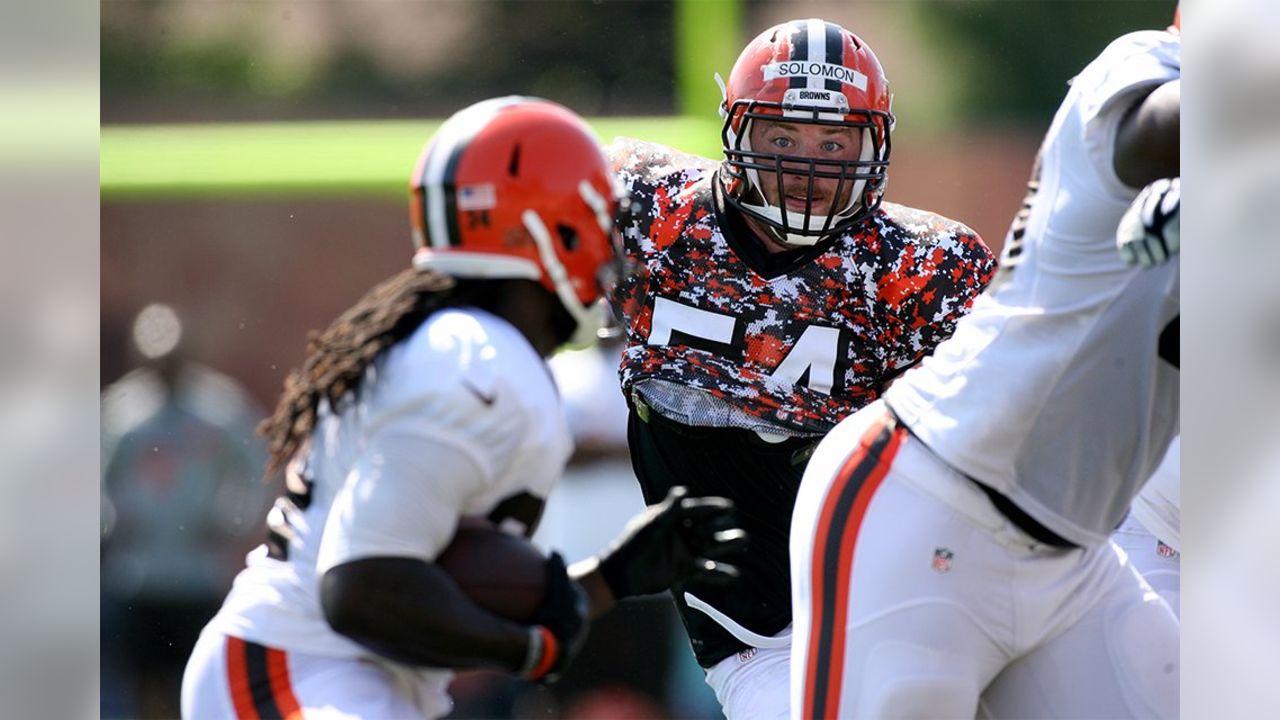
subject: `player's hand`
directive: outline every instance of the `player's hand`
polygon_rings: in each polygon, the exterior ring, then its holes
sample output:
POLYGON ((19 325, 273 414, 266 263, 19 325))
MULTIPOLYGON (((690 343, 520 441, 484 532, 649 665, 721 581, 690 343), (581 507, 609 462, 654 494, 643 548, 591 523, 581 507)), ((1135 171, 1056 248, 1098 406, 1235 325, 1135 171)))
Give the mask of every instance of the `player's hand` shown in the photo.
POLYGON ((557 553, 552 553, 546 562, 546 587, 541 607, 535 615, 534 624, 530 629, 530 640, 525 662, 519 673, 528 679, 551 682, 557 678, 581 648, 586 638, 587 597, 578 583, 569 577, 563 558, 557 553))
POLYGON ((737 579, 739 570, 728 561, 746 550, 747 535, 738 525, 735 508, 729 500, 721 497, 690 498, 685 487, 674 487, 661 503, 651 506, 631 520, 625 529, 599 558, 601 571, 615 599, 661 592, 676 584, 694 580, 722 583, 737 579))
POLYGON ((1117 247, 1123 259, 1130 265, 1153 266, 1161 264, 1180 251, 1180 178, 1157 180, 1142 190, 1121 219, 1117 231, 1117 247))

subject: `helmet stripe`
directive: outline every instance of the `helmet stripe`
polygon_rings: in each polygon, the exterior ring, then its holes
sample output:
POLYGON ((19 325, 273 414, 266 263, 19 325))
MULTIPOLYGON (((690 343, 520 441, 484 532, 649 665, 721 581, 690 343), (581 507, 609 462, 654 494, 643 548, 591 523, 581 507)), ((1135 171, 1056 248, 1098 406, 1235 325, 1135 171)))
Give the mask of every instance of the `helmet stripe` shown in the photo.
MULTIPOLYGON (((819 19, 808 19, 803 33, 808 37, 806 65, 827 61, 827 37, 825 31, 825 22, 819 19)), ((814 74, 810 74, 807 79, 807 89, 822 89, 825 85, 824 80, 814 74)))
MULTIPOLYGON (((792 27, 790 38, 792 48, 790 60, 809 61, 809 35, 807 24, 803 22, 797 22, 792 27)), ((791 76, 788 82, 788 88, 806 88, 807 77, 797 74, 791 76)))
POLYGON ((450 155, 444 169, 442 180, 442 186, 444 193, 445 218, 448 232, 449 246, 457 246, 461 237, 458 225, 457 190, 457 170, 465 150, 477 133, 473 132, 460 139, 450 155))
POLYGON ((448 131, 452 129, 442 126, 437 135, 423 164, 419 182, 424 190, 424 223, 427 233, 427 246, 437 248, 450 246, 448 227, 445 218, 448 212, 443 183, 445 169, 458 144, 457 135, 448 131))
MULTIPOLYGON (((825 27, 825 59, 827 64, 835 66, 844 66, 844 37, 840 27, 834 23, 826 22, 825 27)), ((841 84, 839 80, 829 78, 825 80, 825 89, 838 92, 842 90, 841 84)))

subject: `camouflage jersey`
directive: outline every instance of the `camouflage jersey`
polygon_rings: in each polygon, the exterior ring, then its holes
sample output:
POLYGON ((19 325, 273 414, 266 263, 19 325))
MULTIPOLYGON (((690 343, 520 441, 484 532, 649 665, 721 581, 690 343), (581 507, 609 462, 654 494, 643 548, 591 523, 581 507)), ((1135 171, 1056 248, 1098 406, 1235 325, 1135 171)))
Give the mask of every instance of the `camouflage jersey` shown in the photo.
POLYGON ((670 588, 698 661, 706 669, 747 648, 765 646, 791 622, 789 536, 794 497, 816 439, 847 416, 878 397, 888 382, 943 340, 993 274, 994 258, 970 229, 930 213, 888 204, 849 232, 807 248, 768 254, 739 213, 722 202, 714 163, 654 145, 622 139, 609 148, 615 170, 633 195, 631 218, 621 224, 626 251, 640 269, 620 286, 617 300, 625 319, 628 345, 622 357, 621 378, 634 410, 627 432, 633 467, 647 503, 659 502, 673 485, 686 485, 692 495, 731 497, 751 542, 751 552, 736 560, 742 579, 728 588, 694 580, 670 588))
POLYGON ((935 214, 889 203, 847 232, 811 247, 769 255, 752 235, 743 218, 720 201, 715 162, 640 141, 620 139, 607 149, 615 170, 633 197, 631 217, 621 228, 628 256, 643 268, 618 290, 629 342, 620 366, 624 393, 636 391, 665 417, 693 426, 735 427, 792 436, 817 436, 879 396, 888 383, 952 333, 957 321, 992 277, 995 263, 989 249, 970 228, 935 214))

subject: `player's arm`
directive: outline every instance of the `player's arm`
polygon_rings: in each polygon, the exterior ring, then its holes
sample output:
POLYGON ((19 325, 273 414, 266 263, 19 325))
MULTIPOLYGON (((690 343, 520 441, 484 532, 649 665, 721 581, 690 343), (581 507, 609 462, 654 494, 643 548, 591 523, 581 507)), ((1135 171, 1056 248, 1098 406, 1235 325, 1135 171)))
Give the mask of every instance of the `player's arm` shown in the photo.
POLYGON ((526 626, 501 618, 475 605, 433 559, 450 541, 468 496, 485 486, 483 469, 464 445, 404 430, 387 429, 378 433, 334 502, 319 551, 320 597, 325 618, 335 631, 385 657, 417 665, 454 668, 494 667, 537 678, 563 665, 584 624, 585 602, 557 557, 547 562, 547 592, 535 626, 526 626))
POLYGON ((946 243, 941 245, 923 239, 911 245, 914 256, 910 262, 895 261, 882 266, 877 297, 883 341, 877 344, 883 363, 882 382, 887 385, 934 350, 937 345, 952 335, 960 318, 968 312, 976 298, 989 284, 994 276, 997 264, 993 253, 977 233, 962 224, 947 220, 946 243))
POLYGON ((612 288, 608 300, 613 315, 624 335, 631 331, 630 325, 646 305, 647 275, 644 269, 641 241, 648 233, 648 225, 655 185, 647 181, 637 172, 636 148, 626 138, 618 138, 602 148, 614 172, 622 200, 615 218, 615 230, 620 238, 627 271, 612 288))
POLYGON ((430 563, 409 557, 372 557, 344 563, 328 570, 321 579, 321 599, 326 620, 335 631, 388 658, 417 665, 455 668, 496 667, 516 672, 524 662, 529 641, 527 628, 479 609, 444 572, 430 563))
POLYGON ((1141 188, 1158 179, 1178 176, 1180 172, 1180 79, 1174 79, 1159 86, 1130 106, 1121 120, 1116 136, 1113 160, 1113 167, 1118 178, 1130 187, 1141 188))

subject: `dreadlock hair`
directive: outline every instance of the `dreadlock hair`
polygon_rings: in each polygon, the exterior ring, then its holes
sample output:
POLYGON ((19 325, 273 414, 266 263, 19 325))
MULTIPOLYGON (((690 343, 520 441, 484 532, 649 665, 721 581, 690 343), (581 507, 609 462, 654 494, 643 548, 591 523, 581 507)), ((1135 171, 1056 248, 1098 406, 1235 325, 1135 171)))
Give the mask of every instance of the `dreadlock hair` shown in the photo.
POLYGON ((261 422, 256 431, 268 441, 269 459, 262 478, 268 483, 307 440, 315 427, 321 400, 326 400, 334 412, 340 412, 351 393, 358 389, 367 368, 381 352, 409 335, 434 312, 445 307, 464 305, 484 307, 496 296, 493 286, 505 280, 460 280, 435 271, 409 268, 375 286, 339 317, 323 333, 309 332, 307 339, 307 357, 301 369, 293 369, 285 380, 283 393, 271 416, 261 422))

